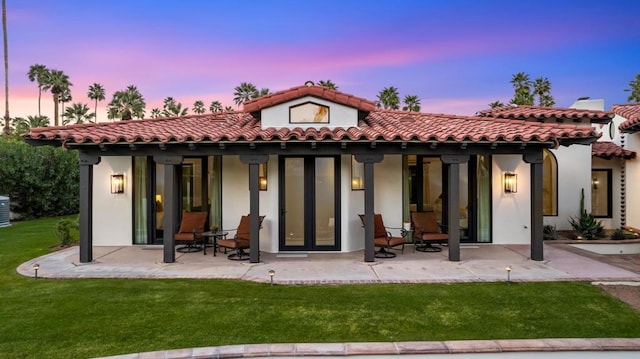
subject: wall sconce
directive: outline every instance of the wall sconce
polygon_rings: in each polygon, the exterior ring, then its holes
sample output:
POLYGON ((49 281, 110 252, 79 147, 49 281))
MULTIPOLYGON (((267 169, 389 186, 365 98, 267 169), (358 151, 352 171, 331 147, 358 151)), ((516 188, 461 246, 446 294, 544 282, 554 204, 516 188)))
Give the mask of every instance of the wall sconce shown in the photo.
POLYGON ((119 194, 124 193, 124 175, 122 174, 115 174, 111 175, 111 193, 114 194, 119 194))
POLYGON ((592 177, 592 188, 595 190, 599 189, 598 188, 599 182, 598 178, 594 177, 593 179, 592 177))
POLYGON ((267 163, 261 163, 263 164, 259 164, 259 190, 262 191, 267 191, 267 163))
POLYGON ((517 191, 517 176, 515 173, 507 172, 505 173, 504 174, 504 192, 507 193, 516 193, 517 191))
POLYGON ((351 184, 352 190, 364 190, 364 184, 363 180, 364 172, 364 164, 356 161, 354 156, 352 154, 351 173, 351 184))

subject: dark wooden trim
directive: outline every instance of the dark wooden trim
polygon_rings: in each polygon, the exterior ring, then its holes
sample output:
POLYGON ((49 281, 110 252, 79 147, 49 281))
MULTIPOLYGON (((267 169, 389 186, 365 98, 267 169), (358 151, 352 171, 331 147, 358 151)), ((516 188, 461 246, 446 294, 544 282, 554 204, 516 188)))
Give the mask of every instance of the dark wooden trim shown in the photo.
POLYGON ((460 248, 459 213, 459 205, 458 205, 460 197, 459 179, 460 177, 459 173, 460 161, 446 164, 448 176, 448 193, 447 197, 448 207, 448 234, 449 238, 448 243, 448 247, 449 261, 460 261, 460 248))
POLYGON ((164 185, 164 206, 163 229, 163 239, 164 261, 166 263, 171 263, 175 262, 175 242, 174 235, 177 226, 176 215, 177 217, 176 209, 178 208, 176 200, 180 197, 177 193, 177 183, 176 174, 177 170, 176 166, 180 165, 182 161, 180 157, 180 162, 176 164, 174 160, 165 162, 164 185))
MULTIPOLYGON (((260 224, 259 215, 260 217, 259 193, 260 195, 259 186, 259 164, 265 162, 249 161, 249 172, 250 204, 250 255, 249 253, 251 263, 260 263, 260 243, 259 238, 260 224)), ((243 160, 241 155, 241 161, 247 163, 243 160)))
POLYGON ((177 155, 154 155, 153 158, 155 162, 159 164, 170 165, 181 165, 183 160, 183 156, 177 155))
MULTIPOLYGON (((375 261, 374 228, 374 161, 364 161, 364 199, 365 245, 364 256, 365 262, 371 262, 375 261)), ((382 161, 382 155, 381 157, 378 162, 382 161)), ((356 156, 356 160, 359 161, 358 156, 356 156)))
POLYGON ((246 154, 244 155, 240 155, 240 161, 245 164, 260 164, 267 163, 268 161, 268 155, 266 154, 246 154))
POLYGON ((79 159, 79 173, 80 180, 79 187, 79 223, 80 241, 79 246, 81 263, 88 263, 93 261, 93 231, 92 227, 93 211, 93 166, 100 163, 101 157, 88 155, 80 152, 79 159))
MULTIPOLYGON (((543 204, 542 173, 542 161, 530 162, 531 200, 531 259, 537 261, 541 261, 544 259, 543 248, 543 204)), ((543 156, 540 152, 540 158, 543 156)))

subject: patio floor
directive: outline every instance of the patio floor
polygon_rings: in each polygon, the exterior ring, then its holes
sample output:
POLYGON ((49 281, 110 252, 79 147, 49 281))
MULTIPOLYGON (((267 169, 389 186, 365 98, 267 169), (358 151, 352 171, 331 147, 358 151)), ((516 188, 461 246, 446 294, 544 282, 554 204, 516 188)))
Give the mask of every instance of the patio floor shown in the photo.
POLYGON ((615 260, 608 261, 606 256, 586 255, 566 245, 556 243, 544 245, 545 261, 533 261, 529 259, 530 247, 526 245, 461 245, 461 262, 449 262, 446 246, 440 253, 415 252, 410 244, 403 253, 392 259, 378 259, 374 262, 364 262, 364 251, 348 253, 297 253, 277 254, 261 252, 261 263, 230 261, 222 252, 212 257, 212 251, 189 253, 176 253, 176 263, 163 263, 162 246, 93 247, 93 263, 79 263, 79 247, 73 247, 33 259, 19 266, 18 273, 27 276, 34 276, 33 265, 39 263, 38 276, 48 278, 222 278, 264 282, 269 282, 268 270, 275 270, 274 283, 279 284, 366 283, 427 283, 503 281, 507 279, 506 266, 511 265, 510 279, 515 282, 532 281, 625 281, 640 282, 640 272, 633 267, 616 265, 615 260))

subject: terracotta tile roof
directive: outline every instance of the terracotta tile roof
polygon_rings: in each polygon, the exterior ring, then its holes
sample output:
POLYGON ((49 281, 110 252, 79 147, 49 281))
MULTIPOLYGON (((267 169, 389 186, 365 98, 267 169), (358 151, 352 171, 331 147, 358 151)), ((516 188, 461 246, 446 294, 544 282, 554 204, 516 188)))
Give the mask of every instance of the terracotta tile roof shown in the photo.
POLYGON ((587 120, 592 123, 607 123, 615 117, 614 113, 604 111, 579 109, 531 106, 524 106, 520 105, 516 106, 510 105, 490 109, 481 111, 477 115, 485 117, 516 119, 530 121, 541 121, 553 119, 559 122, 570 121, 574 121, 579 122, 583 120, 587 120))
POLYGON ((618 145, 612 142, 606 141, 598 141, 593 143, 592 144, 592 156, 606 159, 610 159, 614 157, 620 157, 626 159, 631 159, 636 157, 636 152, 624 149, 618 145))
POLYGON ((366 112, 376 110, 375 102, 326 88, 321 86, 313 85, 309 86, 303 85, 257 98, 244 104, 244 112, 255 112, 262 109, 307 96, 314 96, 329 101, 358 109, 366 112))
POLYGON ((87 124, 58 127, 34 128, 24 136, 29 140, 42 140, 59 141, 64 144, 137 143, 158 143, 211 142, 228 141, 235 142, 317 140, 339 141, 346 140, 380 141, 457 142, 553 142, 557 144, 568 140, 579 139, 594 140, 599 136, 593 127, 522 121, 520 120, 430 114, 387 110, 375 110, 359 123, 359 127, 341 128, 304 129, 299 127, 288 129, 262 128, 259 120, 249 113, 237 112, 156 119, 122 121, 110 123, 87 124))
POLYGON ((619 125, 619 130, 625 132, 635 132, 640 130, 640 102, 635 104, 615 105, 612 106, 611 111, 616 114, 626 119, 627 120, 619 125))

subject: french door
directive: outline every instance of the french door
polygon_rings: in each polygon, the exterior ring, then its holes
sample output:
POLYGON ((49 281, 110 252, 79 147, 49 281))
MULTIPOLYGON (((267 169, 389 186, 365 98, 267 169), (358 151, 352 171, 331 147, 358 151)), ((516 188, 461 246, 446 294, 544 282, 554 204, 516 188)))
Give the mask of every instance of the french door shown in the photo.
POLYGON ((339 157, 329 156, 283 156, 279 158, 280 180, 279 251, 307 251, 340 250, 340 198, 339 184, 340 162, 339 157))

